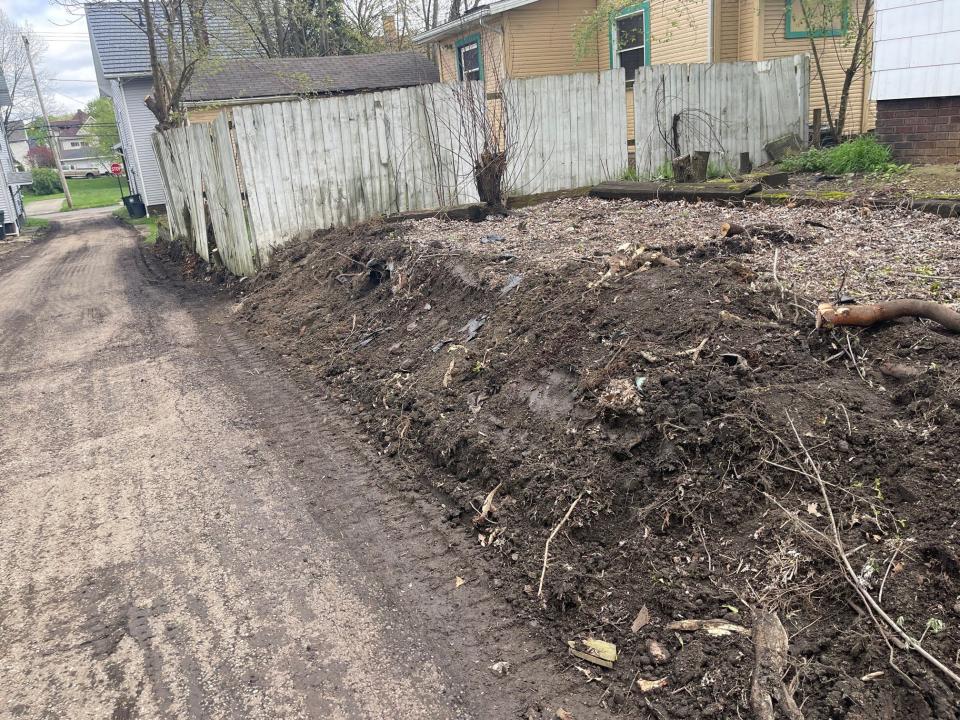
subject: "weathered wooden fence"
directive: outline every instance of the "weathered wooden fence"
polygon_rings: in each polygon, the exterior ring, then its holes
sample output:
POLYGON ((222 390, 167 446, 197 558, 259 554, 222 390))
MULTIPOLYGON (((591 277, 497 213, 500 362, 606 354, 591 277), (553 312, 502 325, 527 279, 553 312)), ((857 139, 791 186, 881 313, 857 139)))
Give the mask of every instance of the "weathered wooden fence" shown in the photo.
MULTIPOLYGON (((627 167, 626 91, 623 69, 600 72, 505 81, 500 97, 488 102, 480 82, 430 85, 376 93, 244 106, 225 111, 215 121, 155 134, 154 141, 167 194, 171 230, 207 261, 215 250, 229 271, 242 275, 254 273, 278 246, 301 233, 409 210, 430 210, 479 201, 474 166, 485 143, 500 142, 507 153, 505 188, 513 196, 581 187, 621 176, 627 167), (499 113, 500 123, 491 123, 486 113, 499 113)), ((741 152, 749 152, 755 164, 765 161, 764 144, 791 132, 805 141, 810 63, 804 55, 759 62, 653 66, 639 69, 634 85, 637 174, 652 176, 678 154, 710 149, 717 164, 734 167, 741 152)))
POLYGON ((506 115, 508 162, 506 185, 510 195, 532 194, 586 186, 623 175, 628 163, 627 132, 625 113, 626 94, 624 69, 617 68, 599 73, 585 73, 505 81, 503 88, 503 111, 506 115))
POLYGON ((329 98, 238 107, 233 113, 239 159, 250 210, 250 222, 261 253, 267 257, 272 249, 300 232, 356 222, 379 215, 478 202, 470 152, 479 128, 468 123, 462 112, 464 93, 482 93, 479 82, 462 85, 428 85, 392 91, 329 98))
POLYGON ((653 176, 667 166, 673 157, 701 150, 711 150, 712 161, 728 169, 737 168, 740 152, 749 152, 753 163, 760 164, 769 160, 762 148, 770 141, 790 133, 796 133, 802 142, 806 143, 809 81, 809 60, 804 54, 784 58, 754 62, 699 64, 655 65, 638 69, 634 86, 636 169, 640 176, 653 176))

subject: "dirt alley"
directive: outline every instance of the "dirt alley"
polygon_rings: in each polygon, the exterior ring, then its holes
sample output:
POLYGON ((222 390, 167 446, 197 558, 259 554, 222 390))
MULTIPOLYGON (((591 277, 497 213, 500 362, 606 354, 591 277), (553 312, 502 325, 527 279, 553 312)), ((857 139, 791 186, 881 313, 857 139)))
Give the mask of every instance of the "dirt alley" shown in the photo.
POLYGON ((343 408, 319 395, 307 396, 259 351, 214 317, 223 317, 222 306, 166 279, 155 260, 145 258, 132 231, 103 216, 61 222, 48 240, 7 256, 0 263, 0 562, 0 716, 32 718, 411 718, 526 717, 531 707, 549 717, 561 705, 580 720, 599 712, 578 702, 578 684, 559 675, 535 628, 519 624, 472 562, 462 533, 445 526, 443 506, 402 489, 401 471, 364 446, 343 408), (496 678, 487 667, 499 659, 512 663, 510 674, 496 678))

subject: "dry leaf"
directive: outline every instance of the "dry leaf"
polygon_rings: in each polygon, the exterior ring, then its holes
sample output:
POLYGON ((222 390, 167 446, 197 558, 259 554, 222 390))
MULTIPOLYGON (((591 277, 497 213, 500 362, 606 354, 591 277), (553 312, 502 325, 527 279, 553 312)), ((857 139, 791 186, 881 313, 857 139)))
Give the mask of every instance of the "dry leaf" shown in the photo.
POLYGON ((573 716, 568 712, 562 708, 558 708, 555 714, 556 720, 575 720, 573 716))
POLYGON ((650 614, 648 608, 644 605, 640 610, 637 615, 631 626, 631 631, 635 634, 642 628, 650 622, 650 614))
POLYGON ((806 510, 811 515, 818 517, 822 517, 818 507, 818 503, 812 502, 807 505, 806 510))
POLYGON ((466 583, 466 580, 459 576, 458 575, 455 579, 455 588, 459 588, 460 587, 466 583))

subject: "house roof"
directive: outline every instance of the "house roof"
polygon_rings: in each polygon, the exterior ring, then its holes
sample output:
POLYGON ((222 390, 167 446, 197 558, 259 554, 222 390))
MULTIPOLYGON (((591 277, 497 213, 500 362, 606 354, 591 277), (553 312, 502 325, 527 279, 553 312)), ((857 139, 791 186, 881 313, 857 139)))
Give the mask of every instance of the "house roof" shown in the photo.
POLYGON ((229 60, 199 71, 184 94, 184 102, 195 105, 209 103, 261 98, 291 97, 389 89, 438 82, 439 77, 436 65, 420 52, 402 52, 361 55, 291 58, 229 60))
POLYGON ((1 67, 0 69, 0 107, 4 107, 12 105, 12 101, 1 67))
POLYGON ((86 159, 96 159, 98 156, 96 148, 88 147, 83 148, 60 150, 60 156, 63 161, 86 159))
MULTIPOLYGON (((106 78, 151 76, 150 54, 141 2, 120 1, 116 2, 92 2, 84 6, 95 63, 99 72, 106 78)), ((211 13, 205 19, 210 42, 210 54, 217 57, 238 57, 257 53, 250 46, 250 41, 224 16, 211 13)), ((163 26, 162 13, 158 7, 154 19, 159 33, 163 26)), ((165 45, 161 42, 157 48, 161 55, 165 52, 165 45)))
POLYGON ((50 121, 52 128, 58 132, 61 138, 69 138, 76 137, 80 129, 90 116, 82 110, 78 110, 72 117, 58 120, 55 119, 50 121))
POLYGON ((457 33, 479 22, 485 17, 501 14, 510 10, 537 2, 539 0, 500 0, 489 5, 479 7, 457 19, 448 22, 426 31, 414 37, 414 43, 419 45, 439 39, 445 36, 457 33))

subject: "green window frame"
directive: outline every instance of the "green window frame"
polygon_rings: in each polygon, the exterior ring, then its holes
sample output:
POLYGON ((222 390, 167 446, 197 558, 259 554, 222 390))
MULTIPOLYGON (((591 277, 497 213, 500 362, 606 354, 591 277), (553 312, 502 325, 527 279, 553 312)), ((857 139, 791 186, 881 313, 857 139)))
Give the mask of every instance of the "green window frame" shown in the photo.
POLYGON ((793 30, 793 0, 785 0, 785 14, 784 35, 785 39, 800 39, 838 37, 845 36, 849 31, 849 4, 844 2, 841 14, 841 24, 839 28, 812 31, 808 30, 793 30))
POLYGON ((455 46, 457 73, 458 80, 463 80, 464 69, 462 63, 462 48, 475 44, 477 48, 479 80, 483 82, 484 78, 483 56, 481 38, 480 33, 475 33, 464 37, 456 41, 455 46))
MULTIPOLYGON (((627 6, 610 15, 609 30, 610 68, 620 67, 619 56, 621 51, 618 47, 619 42, 617 28, 617 22, 624 18, 642 14, 643 22, 643 67, 651 65, 650 40, 650 15, 649 0, 645 0, 640 3, 627 6)), ((633 78, 627 78, 627 84, 632 86, 633 78)))

